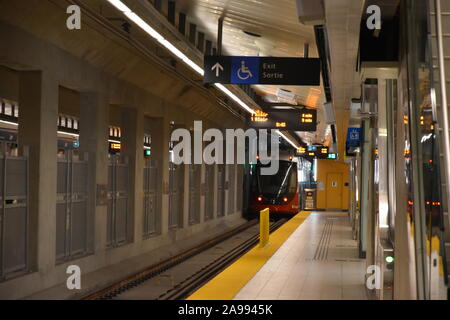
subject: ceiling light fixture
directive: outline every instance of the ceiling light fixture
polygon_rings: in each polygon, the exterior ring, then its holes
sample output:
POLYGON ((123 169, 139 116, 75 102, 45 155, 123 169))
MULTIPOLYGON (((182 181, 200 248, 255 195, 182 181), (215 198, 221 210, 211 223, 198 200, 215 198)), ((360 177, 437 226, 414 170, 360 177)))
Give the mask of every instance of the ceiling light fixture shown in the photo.
POLYGON ((285 140, 290 144, 296 149, 300 148, 285 135, 280 131, 278 130, 275 131, 285 140))
MULTIPOLYGON (((157 41, 173 54, 179 58, 200 75, 204 76, 204 70, 198 65, 190 59, 183 53, 167 40, 134 12, 120 0, 105 0, 107 1, 132 21, 140 27, 140 28, 157 41)), ((238 97, 223 85, 216 82, 215 86, 229 97, 245 110, 251 114, 255 114, 255 111, 238 97)), ((281 137, 282 137, 295 148, 298 148, 295 144, 279 131, 278 132, 281 137)))

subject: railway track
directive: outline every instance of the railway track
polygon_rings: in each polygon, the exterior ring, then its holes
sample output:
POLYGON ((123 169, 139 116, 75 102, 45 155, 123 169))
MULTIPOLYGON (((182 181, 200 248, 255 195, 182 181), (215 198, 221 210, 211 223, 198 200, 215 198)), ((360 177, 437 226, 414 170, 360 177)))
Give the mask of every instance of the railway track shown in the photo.
MULTIPOLYGON (((184 299, 252 248, 259 242, 259 235, 256 228, 258 220, 253 220, 228 232, 199 245, 193 248, 135 274, 120 281, 101 290, 84 297, 83 300, 100 300, 121 299, 120 296, 137 288, 150 280, 158 277, 177 267, 183 267, 182 263, 187 264, 193 258, 198 255, 216 247, 225 241, 244 233, 254 229, 253 235, 249 237, 237 245, 234 246, 219 257, 210 261, 200 268, 188 275, 184 276, 182 280, 171 284, 168 290, 155 296, 151 294, 138 295, 137 299, 177 300, 184 299)), ((281 226, 287 219, 282 219, 270 224, 270 232, 272 232, 281 226)))

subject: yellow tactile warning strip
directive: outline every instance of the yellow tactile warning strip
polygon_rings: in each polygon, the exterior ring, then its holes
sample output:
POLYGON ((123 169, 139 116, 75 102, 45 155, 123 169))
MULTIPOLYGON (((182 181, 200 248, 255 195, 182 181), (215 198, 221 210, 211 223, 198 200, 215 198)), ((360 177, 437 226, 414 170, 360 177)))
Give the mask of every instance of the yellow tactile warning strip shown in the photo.
POLYGON ((269 246, 262 248, 256 247, 252 249, 210 281, 204 286, 191 295, 187 300, 232 300, 237 294, 254 276, 264 265, 289 237, 309 216, 311 212, 301 212, 294 217, 270 235, 269 246))

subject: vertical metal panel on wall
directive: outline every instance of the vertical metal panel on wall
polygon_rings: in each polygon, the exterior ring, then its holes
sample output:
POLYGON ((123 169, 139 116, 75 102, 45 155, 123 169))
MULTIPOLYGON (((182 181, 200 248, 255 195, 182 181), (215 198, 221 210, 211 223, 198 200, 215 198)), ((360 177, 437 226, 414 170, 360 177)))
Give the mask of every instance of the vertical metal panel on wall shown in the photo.
POLYGON ((205 220, 208 220, 213 219, 214 215, 214 181, 215 169, 215 165, 206 165, 205 172, 205 220))
POLYGON ((224 164, 219 164, 218 167, 218 173, 217 177, 218 181, 217 186, 217 217, 221 217, 225 216, 225 205, 226 183, 226 168, 224 164))
POLYGON ((237 176, 236 193, 237 191, 236 198, 236 210, 242 212, 244 204, 243 205, 244 192, 245 188, 244 187, 244 165, 238 165, 237 168, 237 176))
POLYGON ((5 152, 5 147, 0 155, 0 195, 1 199, 0 204, 0 281, 5 280, 17 274, 24 273, 28 270, 29 265, 28 260, 29 224, 28 201, 29 190, 28 149, 24 149, 24 156, 21 157, 11 156, 5 152))
POLYGON ((124 159, 123 162, 118 155, 111 155, 108 164, 108 189, 107 220, 107 247, 116 247, 124 244, 128 242, 128 226, 130 213, 129 204, 129 190, 130 186, 129 179, 129 166, 128 159, 124 159))
POLYGON ((88 216, 88 167, 87 154, 84 160, 81 160, 70 151, 63 156, 57 159, 57 192, 56 215, 56 258, 58 262, 70 260, 88 253, 89 249, 87 244, 88 216))
POLYGON ((169 229, 174 229, 183 227, 183 207, 184 185, 184 165, 177 165, 171 162, 169 165, 169 229))
POLYGON ((161 192, 158 187, 159 175, 159 168, 160 170, 159 162, 154 160, 148 160, 144 168, 144 174, 143 189, 144 193, 143 218, 143 235, 145 238, 153 235, 157 233, 157 219, 159 218, 160 204, 160 200, 161 192))
POLYGON ((189 167, 189 224, 195 224, 200 222, 200 213, 201 179, 201 165, 195 164, 191 164, 189 167))
POLYGON ((236 180, 235 176, 236 172, 236 165, 234 164, 229 164, 228 166, 227 164, 228 170, 228 187, 229 185, 228 194, 228 214, 233 214, 235 211, 235 186, 236 180))

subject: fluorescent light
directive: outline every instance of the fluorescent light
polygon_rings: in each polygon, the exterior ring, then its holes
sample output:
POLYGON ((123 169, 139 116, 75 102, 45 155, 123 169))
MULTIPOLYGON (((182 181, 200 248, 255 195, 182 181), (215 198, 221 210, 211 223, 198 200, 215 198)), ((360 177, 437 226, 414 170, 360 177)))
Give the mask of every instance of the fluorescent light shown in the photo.
POLYGON ((131 8, 130 10, 122 1, 118 0, 107 0, 120 11, 125 12, 131 12, 131 8))
POLYGON ((314 158, 313 174, 314 177, 313 178, 316 183, 318 176, 318 162, 317 158, 314 158))
MULTIPOLYGON (((171 43, 167 40, 127 6, 123 2, 119 0, 107 0, 110 4, 114 6, 149 35, 157 41, 164 47, 177 57, 183 61, 187 65, 196 72, 202 76, 204 75, 204 69, 190 59, 182 52, 171 43)), ((253 114, 256 112, 238 97, 225 87, 221 84, 215 84, 217 88, 218 88, 227 95, 249 113, 253 114)))
POLYGON ((77 138, 79 137, 79 134, 71 133, 69 133, 61 131, 57 131, 58 134, 65 135, 77 138))
POLYGON ((164 41, 164 37, 160 34, 149 25, 141 18, 136 14, 133 12, 124 12, 125 15, 131 20, 135 23, 148 34, 159 42, 160 42, 164 41))
POLYGON ((8 121, 2 120, 0 120, 0 123, 6 124, 14 126, 16 126, 17 128, 18 124, 18 123, 8 121))
POLYGON ((285 140, 289 143, 296 149, 300 148, 286 136, 281 132, 282 131, 277 130, 277 133, 285 140))
POLYGON ((225 93, 236 102, 243 108, 247 111, 252 114, 255 114, 255 111, 246 104, 234 94, 224 86, 222 84, 216 83, 215 86, 225 93))

